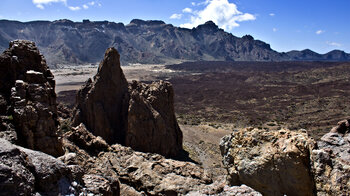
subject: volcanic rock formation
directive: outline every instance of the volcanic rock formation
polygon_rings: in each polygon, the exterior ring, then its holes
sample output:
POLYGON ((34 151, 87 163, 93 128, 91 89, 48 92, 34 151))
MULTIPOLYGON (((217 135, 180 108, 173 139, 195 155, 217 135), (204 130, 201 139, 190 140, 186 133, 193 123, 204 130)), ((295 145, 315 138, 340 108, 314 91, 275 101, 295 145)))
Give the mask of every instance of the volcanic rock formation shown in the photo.
POLYGON ((35 195, 36 192, 45 195, 55 195, 62 194, 67 195, 76 193, 73 183, 77 189, 79 183, 78 179, 74 179, 73 175, 69 167, 55 158, 44 153, 23 148, 12 144, 4 139, 0 138, 0 177, 0 195, 35 195))
MULTIPOLYGON (((181 195, 185 194, 194 195, 236 195, 236 194, 261 196, 261 194, 246 186, 234 186, 230 187, 226 185, 225 180, 212 182, 210 174, 205 171, 202 167, 190 162, 185 162, 167 159, 160 155, 156 154, 137 152, 128 147, 117 144, 105 147, 103 139, 98 139, 98 137, 91 135, 87 137, 88 132, 83 125, 79 125, 66 133, 63 137, 63 144, 67 152, 65 156, 59 158, 68 165, 79 165, 83 168, 84 180, 90 179, 96 175, 110 182, 103 184, 112 186, 119 178, 120 184, 120 195, 181 195), (92 152, 90 147, 92 145, 99 146, 100 153, 92 152)), ((104 181, 100 180, 101 185, 104 181)), ((91 188, 88 190, 97 190, 91 188)), ((95 191, 100 193, 103 191, 95 191)))
POLYGON ((135 150, 146 152, 153 152, 168 156, 175 156, 182 148, 182 133, 177 123, 174 108, 174 99, 173 101, 174 94, 173 89, 170 83, 162 81, 153 83, 149 85, 134 81, 130 86, 130 97, 128 113, 128 129, 126 136, 125 145, 131 147, 135 150))
POLYGON ((78 93, 77 98, 77 103, 74 115, 73 126, 78 126, 81 122, 85 124, 87 129, 91 131, 94 135, 100 136, 110 144, 118 143, 129 146, 138 151, 158 153, 168 157, 175 157, 182 149, 182 133, 177 123, 174 110, 174 95, 172 87, 170 83, 161 81, 153 83, 149 85, 134 81, 129 87, 120 66, 119 57, 119 53, 113 48, 109 48, 106 52, 105 56, 99 67, 98 71, 93 81, 89 79, 78 93))
POLYGON ((270 131, 249 128, 238 131, 234 131, 231 135, 225 136, 221 141, 220 146, 221 152, 224 158, 223 162, 228 172, 228 178, 231 185, 238 185, 243 183, 267 195, 317 195, 321 196, 330 195, 348 195, 350 184, 350 124, 349 120, 343 120, 328 133, 323 136, 319 141, 315 142, 312 138, 308 137, 305 131, 301 131, 293 132, 288 130, 270 131))
POLYGON ((100 136, 105 139, 109 143, 116 143, 116 142, 124 144, 125 133, 127 129, 127 115, 129 95, 128 92, 128 84, 122 71, 120 66, 119 59, 120 57, 118 52, 113 48, 109 48, 106 52, 103 60, 100 64, 97 73, 94 77, 94 82, 90 78, 79 91, 77 95, 77 104, 73 122, 74 126, 84 123, 87 128, 95 135, 100 136))
POLYGON ((350 192, 350 120, 343 120, 338 123, 338 126, 334 127, 331 131, 323 136, 317 143, 317 148, 312 151, 312 157, 311 155, 314 170, 316 187, 318 195, 348 195, 350 192))
POLYGON ((308 136, 306 132, 297 131, 293 132, 288 130, 270 131, 259 129, 248 129, 250 128, 232 132, 231 135, 226 136, 221 140, 220 149, 223 156, 223 163, 227 168, 230 185, 236 185, 245 184, 257 190, 266 195, 313 195, 315 189, 310 167, 310 154, 314 144, 314 140, 308 136))
POLYGON ((0 131, 4 137, 23 146, 31 149, 38 150, 56 156, 63 154, 62 147, 57 135, 57 112, 55 88, 55 82, 52 74, 48 68, 45 60, 36 47, 35 43, 22 40, 17 40, 10 43, 10 47, 0 56, 0 97, 2 126, 0 131))

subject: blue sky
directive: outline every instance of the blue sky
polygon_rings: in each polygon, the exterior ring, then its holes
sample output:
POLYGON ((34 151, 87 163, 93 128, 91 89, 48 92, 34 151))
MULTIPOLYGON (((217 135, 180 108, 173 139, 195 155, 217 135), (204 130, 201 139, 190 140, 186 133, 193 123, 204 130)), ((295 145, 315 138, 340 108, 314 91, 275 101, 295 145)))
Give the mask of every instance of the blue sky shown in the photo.
POLYGON ((274 50, 281 51, 300 50, 308 48, 320 53, 324 53, 334 49, 340 49, 350 53, 350 0, 126 0, 22 0, 1 0, 0 11, 0 19, 6 19, 23 21, 40 20, 54 20, 66 18, 75 21, 81 21, 82 19, 115 21, 127 24, 134 18, 149 20, 162 20, 173 25, 190 28, 211 19, 222 28, 235 35, 240 37, 246 34, 250 34, 255 38, 269 43, 274 50))

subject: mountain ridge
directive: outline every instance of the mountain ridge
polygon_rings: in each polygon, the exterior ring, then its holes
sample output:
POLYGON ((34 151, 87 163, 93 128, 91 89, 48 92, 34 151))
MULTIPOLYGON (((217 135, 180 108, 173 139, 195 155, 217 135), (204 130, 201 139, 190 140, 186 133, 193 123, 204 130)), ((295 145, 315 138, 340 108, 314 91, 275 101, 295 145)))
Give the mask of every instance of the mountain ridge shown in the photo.
POLYGON ((334 50, 324 54, 319 54, 308 49, 300 51, 293 50, 288 52, 278 52, 272 49, 268 43, 259 40, 255 40, 251 35, 246 35, 240 38, 219 28, 214 22, 210 21, 191 29, 177 27, 160 20, 148 20, 134 19, 128 24, 105 21, 96 21, 84 20, 81 22, 76 22, 66 19, 51 21, 31 21, 25 22, 6 20, 0 20, 0 49, 3 50, 8 47, 9 41, 16 39, 25 39, 35 41, 42 52, 46 57, 50 67, 56 67, 67 64, 78 64, 95 63, 99 61, 104 52, 105 48, 114 47, 120 51, 122 57, 121 61, 123 65, 135 63, 155 64, 162 63, 168 64, 186 61, 298 61, 350 61, 350 54, 344 52, 339 50, 334 50))

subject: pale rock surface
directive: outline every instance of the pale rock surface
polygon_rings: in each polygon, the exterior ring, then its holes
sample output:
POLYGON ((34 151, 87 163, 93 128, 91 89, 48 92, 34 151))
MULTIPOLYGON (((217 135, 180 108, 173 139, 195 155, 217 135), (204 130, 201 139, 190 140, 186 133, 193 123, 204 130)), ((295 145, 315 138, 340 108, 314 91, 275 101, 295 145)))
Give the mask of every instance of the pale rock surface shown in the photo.
POLYGON ((293 132, 288 130, 270 131, 259 129, 249 128, 235 131, 229 135, 222 138, 220 145, 220 149, 223 156, 223 162, 228 172, 229 181, 231 185, 236 185, 245 184, 260 192, 265 195, 314 195, 315 188, 311 168, 310 157, 310 153, 314 146, 314 140, 308 136, 305 131, 297 131, 293 132))
POLYGON ((317 148, 313 150, 311 158, 313 162, 313 166, 314 170, 316 187, 317 191, 317 195, 323 196, 328 195, 350 195, 350 129, 349 120, 339 121, 338 126, 334 127, 331 131, 323 136, 317 143, 317 148))
POLYGON ((118 196, 120 195, 120 191, 119 182, 117 181, 112 181, 112 182, 106 179, 99 175, 87 174, 83 176, 83 180, 86 186, 86 190, 94 195, 109 196, 118 196))

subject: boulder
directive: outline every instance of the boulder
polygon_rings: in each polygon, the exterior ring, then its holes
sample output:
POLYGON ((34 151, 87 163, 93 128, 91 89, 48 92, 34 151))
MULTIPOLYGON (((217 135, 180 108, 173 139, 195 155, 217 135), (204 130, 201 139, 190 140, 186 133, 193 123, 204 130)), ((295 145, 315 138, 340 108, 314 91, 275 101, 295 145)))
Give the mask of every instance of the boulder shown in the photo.
POLYGON ((153 83, 149 85, 132 81, 134 82, 130 85, 131 89, 128 113, 128 129, 126 135, 125 145, 131 147, 135 150, 146 152, 152 152, 161 154, 165 156, 172 157, 176 156, 179 151, 182 150, 182 133, 177 123, 174 110, 174 103, 173 99, 174 95, 173 89, 170 83, 162 81, 153 83))
POLYGON ((120 56, 116 49, 110 47, 106 52, 104 58, 100 64, 97 73, 94 77, 94 80, 89 79, 79 91, 77 95, 77 104, 74 113, 73 126, 77 126, 81 123, 84 123, 88 130, 92 132, 95 136, 100 136, 106 140, 110 144, 116 143, 116 142, 124 144, 125 134, 127 127, 128 92, 128 84, 121 69, 119 60, 120 56))
POLYGON ((23 148, 12 144, 6 140, 0 138, 0 195, 35 195, 36 193, 40 195, 62 195, 77 194, 79 191, 79 179, 74 179, 71 170, 65 164, 51 156, 44 153, 23 148))
POLYGON ((265 195, 314 195, 315 188, 311 169, 310 154, 314 146, 314 140, 307 135, 306 131, 293 131, 286 130, 272 131, 268 131, 260 129, 247 128, 247 129, 238 130, 223 138, 220 143, 220 148, 223 159, 223 163, 228 172, 228 180, 231 185, 236 185, 245 184, 260 192, 265 195))
POLYGON ((99 175, 87 174, 83 176, 83 180, 86 185, 86 190, 94 195, 113 196, 118 196, 120 195, 120 191, 119 182, 117 181, 113 181, 111 182, 105 178, 99 175))
MULTIPOLYGON (((12 124, 16 132, 17 138, 10 140, 24 147, 44 152, 54 156, 59 156, 63 154, 62 146, 57 135, 57 112, 55 88, 55 83, 54 78, 48 67, 44 58, 39 52, 34 42, 22 40, 10 41, 10 48, 5 51, 0 57, 0 94, 2 98, 7 104, 6 111, 1 111, 1 115, 5 115, 10 117, 6 127, 12 127, 8 124, 12 124)), ((0 134, 1 135, 9 135, 7 134, 0 134)), ((5 138, 10 138, 6 136, 5 138)))
POLYGON ((312 151, 312 155, 311 157, 313 165, 317 192, 317 195, 323 196, 328 195, 348 195, 350 192, 350 126, 349 120, 339 121, 338 126, 334 127, 331 131, 323 136, 317 143, 317 147, 312 151))

